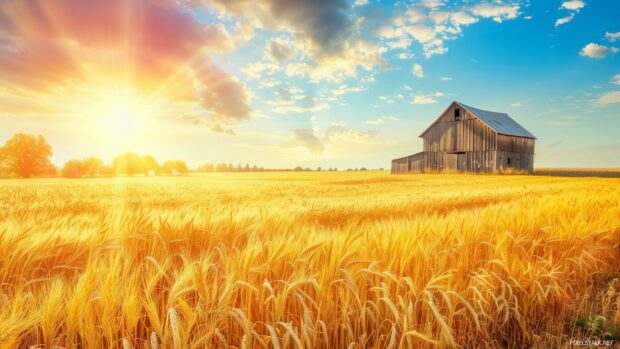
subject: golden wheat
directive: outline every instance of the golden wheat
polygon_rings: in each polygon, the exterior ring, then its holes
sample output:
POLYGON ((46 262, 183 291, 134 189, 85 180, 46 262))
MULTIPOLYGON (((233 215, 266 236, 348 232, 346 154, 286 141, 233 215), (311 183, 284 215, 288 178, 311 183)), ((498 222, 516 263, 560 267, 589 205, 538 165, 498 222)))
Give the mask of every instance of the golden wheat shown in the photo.
POLYGON ((564 178, 537 176, 411 175, 391 176, 383 172, 339 173, 263 173, 215 174, 177 178, 117 178, 111 179, 2 181, 0 190, 0 348, 25 348, 34 345, 93 348, 395 348, 567 346, 566 338, 580 336, 574 320, 596 314, 620 322, 620 299, 615 281, 620 269, 620 180, 609 178, 564 178))

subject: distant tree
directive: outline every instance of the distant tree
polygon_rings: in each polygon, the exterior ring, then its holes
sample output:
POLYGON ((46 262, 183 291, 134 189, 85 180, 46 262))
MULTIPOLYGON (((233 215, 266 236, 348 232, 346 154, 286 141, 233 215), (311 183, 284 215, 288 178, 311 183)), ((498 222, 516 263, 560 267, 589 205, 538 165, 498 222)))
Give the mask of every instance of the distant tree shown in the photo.
POLYGON ((56 169, 50 161, 52 153, 52 148, 41 134, 37 136, 20 133, 14 135, 11 139, 7 140, 4 146, 0 147, 0 166, 6 172, 10 174, 25 178, 55 174, 56 169))
POLYGON ((252 170, 253 172, 257 172, 258 170, 258 169, 257 165, 253 165, 252 170))
POLYGON ((244 171, 248 172, 250 171, 250 167, 249 164, 246 163, 244 170, 244 171))
POLYGON ((61 170, 62 176, 68 178, 82 178, 88 173, 88 169, 84 161, 78 160, 68 160, 65 164, 61 170))
POLYGON ((303 171, 303 168, 301 166, 297 166, 292 170, 295 171, 303 171))
POLYGON ((320 171, 318 172, 322 171, 322 169, 319 165, 319 167, 317 167, 316 171, 320 171))
POLYGON ((145 173, 146 167, 143 158, 135 153, 131 152, 126 153, 118 156, 113 160, 113 166, 115 174, 126 174, 130 176, 141 173, 145 173))
POLYGON ((146 155, 143 157, 144 171, 146 173, 153 171, 153 173, 157 174, 161 173, 161 166, 157 161, 152 155, 146 155))
POLYGON ((90 157, 83 160, 82 161, 83 164, 86 169, 86 171, 85 175, 92 177, 103 174, 105 166, 101 160, 95 157, 90 157))
POLYGON ((163 164, 162 168, 164 173, 168 174, 181 173, 186 173, 188 170, 186 163, 183 161, 177 160, 173 160, 171 161, 167 161, 163 164))
POLYGON ((207 163, 206 164, 199 166, 197 169, 198 172, 213 172, 215 168, 213 164, 207 163))

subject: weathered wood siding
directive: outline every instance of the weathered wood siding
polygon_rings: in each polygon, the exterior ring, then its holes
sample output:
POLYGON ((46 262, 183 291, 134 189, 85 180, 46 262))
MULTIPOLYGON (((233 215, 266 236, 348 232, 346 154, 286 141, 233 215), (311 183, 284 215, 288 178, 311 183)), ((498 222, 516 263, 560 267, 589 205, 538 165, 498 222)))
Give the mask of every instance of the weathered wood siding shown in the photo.
POLYGON ((448 153, 446 152, 428 152, 426 158, 426 163, 425 170, 435 172, 491 172, 495 170, 495 161, 496 157, 494 151, 480 151, 478 152, 448 153))
POLYGON ((496 151, 496 166, 495 170, 500 172, 505 171, 522 171, 532 173, 533 171, 534 158, 534 154, 528 154, 516 152, 496 151))
POLYGON ((453 105, 428 129, 422 135, 424 147, 424 151, 433 152, 459 152, 496 150, 497 135, 491 128, 462 108, 460 108, 460 118, 457 122, 454 117, 454 110, 457 105, 453 105))
POLYGON ((497 134, 497 150, 500 151, 514 152, 519 153, 530 154, 534 154, 535 148, 535 139, 497 134))
POLYGON ((394 173, 419 173, 424 172, 425 167, 426 163, 425 160, 426 154, 422 152, 409 156, 393 160, 391 172, 394 173))

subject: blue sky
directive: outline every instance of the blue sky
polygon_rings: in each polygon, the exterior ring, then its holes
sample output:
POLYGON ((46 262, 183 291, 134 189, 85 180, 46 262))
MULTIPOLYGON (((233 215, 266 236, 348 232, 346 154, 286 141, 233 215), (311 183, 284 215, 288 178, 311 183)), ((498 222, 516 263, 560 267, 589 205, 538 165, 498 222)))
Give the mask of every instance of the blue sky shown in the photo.
MULTIPOLYGON (((74 110, 30 110, 15 101, 48 101, 69 98, 49 92, 79 79, 73 75, 42 92, 13 78, 0 76, 0 98, 12 106, 0 111, 0 142, 15 132, 45 133, 55 149, 54 161, 59 165, 68 159, 96 155, 109 162, 114 155, 105 139, 115 141, 114 151, 129 150, 153 154, 160 159, 183 158, 192 166, 207 162, 249 163, 273 167, 307 166, 388 168, 391 159, 420 151, 422 147, 418 135, 454 100, 486 110, 506 112, 537 136, 536 167, 620 167, 620 52, 619 1, 420 1, 369 1, 194 0, 155 5, 146 0, 139 1, 146 10, 165 11, 170 18, 170 27, 139 28, 154 35, 172 32, 176 44, 183 37, 193 49, 162 57, 162 63, 171 61, 192 72, 187 80, 177 79, 178 71, 145 71, 147 77, 174 75, 174 86, 196 86, 195 100, 177 99, 174 93, 158 87, 155 100, 152 86, 128 81, 128 90, 137 90, 137 96, 148 94, 148 100, 130 94, 119 108, 144 115, 130 123, 115 124, 106 135, 93 135, 99 128, 93 119, 109 118, 111 113, 85 116, 74 110), (179 22, 188 15, 193 19, 191 29, 179 22)), ((80 85, 69 86, 80 91, 101 91, 98 84, 106 79, 84 78, 80 85)), ((10 42, 0 45, 0 58, 20 52, 21 47, 10 42)), ((74 41, 87 45, 84 38, 65 29, 58 42, 74 41)), ((0 26, 0 32, 30 39, 30 31, 0 26)), ((91 63, 107 73, 109 57, 91 63)), ((149 47, 135 47, 158 59, 162 53, 149 47)), ((128 49, 126 44, 113 49, 121 53, 128 49)), ((58 17, 61 9, 48 15, 58 17)))

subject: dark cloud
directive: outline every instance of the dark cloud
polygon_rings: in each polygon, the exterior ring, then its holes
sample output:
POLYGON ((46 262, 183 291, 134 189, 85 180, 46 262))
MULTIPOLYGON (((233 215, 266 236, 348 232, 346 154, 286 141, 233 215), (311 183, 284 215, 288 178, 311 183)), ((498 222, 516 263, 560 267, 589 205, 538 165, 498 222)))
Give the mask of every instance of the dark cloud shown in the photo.
POLYGON ((321 53, 332 54, 342 50, 346 41, 351 37, 354 25, 345 12, 351 7, 346 0, 264 0, 260 1, 252 0, 212 0, 227 12, 239 17, 250 17, 260 25, 272 29, 288 29, 299 37, 309 40, 321 53))

